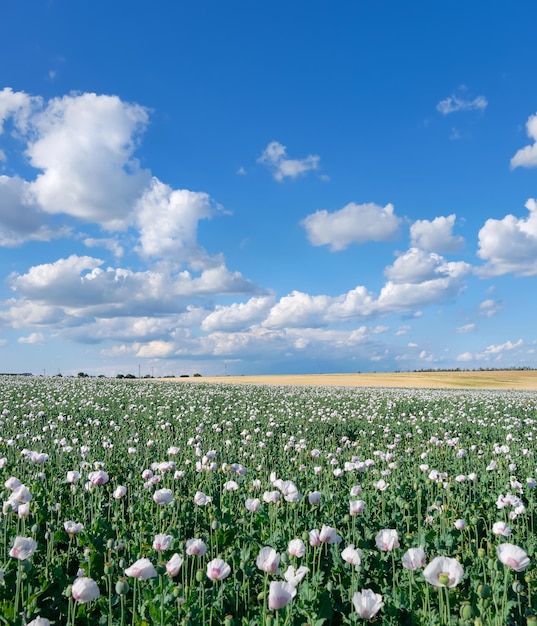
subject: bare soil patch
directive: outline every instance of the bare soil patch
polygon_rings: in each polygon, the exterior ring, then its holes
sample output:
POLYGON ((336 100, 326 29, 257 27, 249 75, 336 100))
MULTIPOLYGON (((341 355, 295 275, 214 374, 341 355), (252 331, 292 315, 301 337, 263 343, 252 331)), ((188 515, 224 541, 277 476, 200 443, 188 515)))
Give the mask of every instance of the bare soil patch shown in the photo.
POLYGON ((335 374, 281 375, 232 376, 173 378, 161 379, 169 381, 207 383, 271 385, 330 386, 379 387, 424 388, 522 389, 531 390, 537 390, 537 370, 494 370, 496 371, 418 372, 371 373, 335 374))

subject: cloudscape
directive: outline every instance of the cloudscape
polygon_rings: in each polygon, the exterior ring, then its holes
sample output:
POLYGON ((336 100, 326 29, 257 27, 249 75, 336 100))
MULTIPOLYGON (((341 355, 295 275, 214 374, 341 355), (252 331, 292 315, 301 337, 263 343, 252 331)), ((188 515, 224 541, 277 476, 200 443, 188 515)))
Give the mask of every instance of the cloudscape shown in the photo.
POLYGON ((0 74, 0 371, 7 372, 163 375, 349 372, 455 368, 537 367, 535 323, 537 280, 537 90, 532 79, 537 55, 531 45, 537 6, 524 2, 502 9, 483 2, 275 2, 124 3, 31 2, 32 8, 10 0, 4 8, 0 74))

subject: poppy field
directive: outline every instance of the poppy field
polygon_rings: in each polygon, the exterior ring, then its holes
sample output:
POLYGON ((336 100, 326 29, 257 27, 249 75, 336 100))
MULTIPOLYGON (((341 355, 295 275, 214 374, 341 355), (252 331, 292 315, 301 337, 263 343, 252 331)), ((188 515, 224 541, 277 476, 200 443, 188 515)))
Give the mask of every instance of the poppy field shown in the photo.
POLYGON ((93 379, 0 377, 0 484, 2 503, 0 530, 0 624, 17 626, 214 625, 272 626, 349 624, 484 625, 537 624, 536 499, 537 393, 530 391, 408 389, 242 385, 93 379))

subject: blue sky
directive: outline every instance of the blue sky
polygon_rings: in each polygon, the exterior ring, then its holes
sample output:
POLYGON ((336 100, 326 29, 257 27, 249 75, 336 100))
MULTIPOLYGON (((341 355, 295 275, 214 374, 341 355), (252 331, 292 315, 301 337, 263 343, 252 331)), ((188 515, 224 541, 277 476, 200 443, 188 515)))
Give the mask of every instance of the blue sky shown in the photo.
POLYGON ((533 43, 537 11, 535 2, 445 1, 291 1, 103 2, 8 0, 3 3, 0 67, 0 370, 74 374, 231 374, 384 371, 437 368, 537 367, 536 307, 537 267, 537 87, 534 79, 537 56, 533 43))

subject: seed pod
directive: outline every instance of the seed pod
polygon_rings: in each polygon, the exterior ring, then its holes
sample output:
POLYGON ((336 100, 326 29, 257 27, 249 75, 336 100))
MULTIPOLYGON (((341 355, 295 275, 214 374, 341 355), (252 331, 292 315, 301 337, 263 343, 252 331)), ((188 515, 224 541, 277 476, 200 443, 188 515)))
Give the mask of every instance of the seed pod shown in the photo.
POLYGON ((470 620, 474 615, 474 611, 472 606, 470 602, 466 601, 465 601, 461 603, 460 614, 461 618, 465 620, 470 620))
POLYGON ((125 578, 121 578, 116 582, 115 589, 116 593, 121 596, 122 595, 126 595, 128 592, 130 587, 128 582, 125 578))

